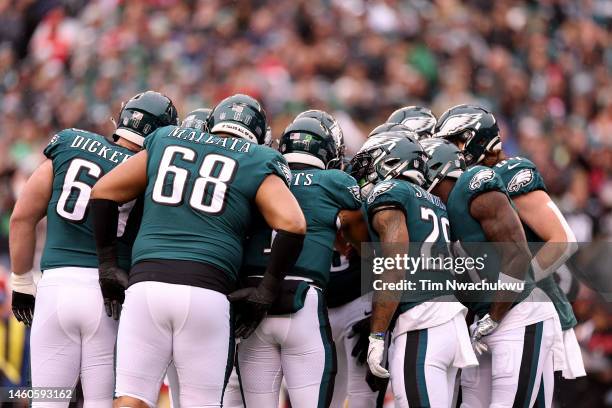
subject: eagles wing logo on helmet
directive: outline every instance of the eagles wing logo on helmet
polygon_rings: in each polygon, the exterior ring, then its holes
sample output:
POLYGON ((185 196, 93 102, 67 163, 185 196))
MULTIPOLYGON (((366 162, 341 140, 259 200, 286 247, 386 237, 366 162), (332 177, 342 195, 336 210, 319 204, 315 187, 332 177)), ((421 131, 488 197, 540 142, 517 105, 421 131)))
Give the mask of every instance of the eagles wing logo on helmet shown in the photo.
POLYGON ((377 197, 384 193, 389 191, 396 186, 397 183, 392 181, 387 181, 389 182, 384 182, 377 185, 375 187, 367 198, 367 202, 368 204, 372 204, 377 197))
POLYGON ((451 116, 443 123, 438 133, 442 135, 448 135, 457 133, 478 123, 478 122, 483 115, 482 113, 464 113, 451 116))
POLYGON ((475 190, 481 187, 484 182, 491 180, 495 177, 495 172, 491 169, 484 169, 477 172, 472 178, 469 183, 469 187, 471 190, 475 190))
POLYGON ((359 151, 365 151, 380 147, 385 146, 390 150, 394 148, 398 141, 402 140, 402 137, 389 136, 383 134, 379 135, 376 135, 369 138, 367 140, 359 151))
POLYGON ((290 169, 286 164, 281 162, 282 161, 277 161, 277 164, 283 173, 288 184, 290 185, 291 183, 292 178, 292 174, 290 169))
POLYGON ((518 192, 520 188, 528 185, 532 182, 533 178, 533 173, 532 169, 522 169, 514 175, 508 184, 507 188, 508 192, 518 192))
POLYGON ((409 117, 404 119, 401 123, 416 132, 418 132, 434 126, 435 122, 433 118, 425 117, 409 117))
POLYGON ((425 151, 428 155, 430 157, 432 157, 437 147, 444 143, 443 139, 434 138, 430 138, 425 140, 427 141, 420 144, 422 145, 422 146, 425 151))
POLYGON ((349 186, 351 187, 347 187, 352 196, 354 197, 357 202, 361 202, 361 195, 360 188, 357 186, 349 186))

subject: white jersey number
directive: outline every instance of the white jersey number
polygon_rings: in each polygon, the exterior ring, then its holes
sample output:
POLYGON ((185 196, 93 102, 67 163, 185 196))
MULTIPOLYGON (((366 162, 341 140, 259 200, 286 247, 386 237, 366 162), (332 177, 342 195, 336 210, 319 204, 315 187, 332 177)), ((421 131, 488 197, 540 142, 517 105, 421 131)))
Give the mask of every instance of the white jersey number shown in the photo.
MULTIPOLYGON (((204 159, 198 171, 199 176, 195 179, 191 195, 189 199, 189 205, 196 210, 210 214, 218 214, 222 212, 225 206, 225 196, 228 188, 228 184, 233 179, 236 168, 236 161, 228 157, 216 154, 207 154, 204 159)), ((169 146, 164 150, 155 182, 151 199, 160 204, 171 205, 179 205, 183 203, 185 186, 189 177, 189 171, 174 164, 176 159, 191 163, 196 162, 196 152, 189 148, 178 146, 169 146)))
MULTIPOLYGON (((80 176, 84 173, 97 181, 102 175, 102 170, 100 166, 92 162, 81 159, 73 159, 70 163, 64 181, 59 199, 56 206, 56 211, 60 217, 75 223, 82 222, 85 218, 93 184, 92 186, 83 181, 79 180, 80 176)), ((119 207, 119 213, 117 237, 121 237, 124 233, 129 215, 135 204, 136 199, 124 204, 119 207)))

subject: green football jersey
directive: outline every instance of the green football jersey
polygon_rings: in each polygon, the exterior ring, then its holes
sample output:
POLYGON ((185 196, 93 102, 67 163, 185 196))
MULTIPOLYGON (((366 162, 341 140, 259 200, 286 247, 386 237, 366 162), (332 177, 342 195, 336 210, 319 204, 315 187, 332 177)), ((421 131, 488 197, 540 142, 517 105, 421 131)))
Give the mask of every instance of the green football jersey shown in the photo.
MULTIPOLYGON (((304 214, 307 224, 307 231, 302 250, 293 270, 288 274, 311 279, 319 286, 324 289, 327 285, 332 261, 333 247, 337 230, 337 217, 340 210, 358 210, 361 206, 358 184, 353 177, 339 170, 304 169, 306 170, 293 170, 290 188, 297 200, 304 214)), ((248 275, 260 274, 267 264, 273 235, 272 231, 263 223, 251 236, 246 246, 244 273, 248 275)))
MULTIPOLYGON (((393 205, 404 211, 410 242, 419 246, 410 245, 409 255, 413 257, 420 257, 430 262, 432 258, 443 257, 449 257, 448 248, 450 237, 450 225, 445 205, 438 197, 429 193, 422 188, 408 181, 395 179, 377 184, 366 200, 368 219, 371 225, 373 211, 379 206, 393 205)), ((406 280, 415 282, 417 290, 404 294, 404 300, 398 309, 403 312, 423 302, 452 293, 447 283, 454 279, 450 270, 441 268, 442 264, 440 262, 440 269, 434 269, 435 265, 406 273, 406 280), (426 281, 442 284, 443 290, 433 290, 434 285, 429 285, 423 288, 420 283, 426 281)), ((371 234, 374 242, 379 242, 379 235, 371 227, 371 234)))
MULTIPOLYGON (((459 282, 472 282, 477 283, 477 281, 497 282, 501 271, 501 254, 497 253, 492 255, 488 252, 496 250, 490 245, 472 245, 468 243, 486 243, 487 239, 479 222, 471 216, 470 207, 471 201, 480 194, 490 191, 498 191, 508 195, 500 177, 490 168, 478 165, 470 168, 461 174, 448 197, 447 208, 450 222, 451 234, 451 240, 465 244, 464 249, 473 259, 482 258, 487 260, 486 267, 478 271, 474 269, 468 272, 454 275, 459 282)), ((469 294, 469 301, 465 301, 464 293, 457 293, 458 298, 481 317, 489 312, 494 291, 483 291, 469 294)), ((525 288, 516 301, 517 303, 527 297, 533 288, 533 284, 526 277, 525 288)))
MULTIPOLYGON (((62 267, 98 267, 98 262, 92 222, 89 217, 88 204, 92 188, 101 177, 134 154, 130 150, 115 144, 100 135, 77 129, 66 129, 55 135, 44 150, 44 155, 52 161, 54 174, 51 198, 47 210, 47 230, 45 246, 41 261, 41 270, 62 267)), ((131 246, 137 230, 139 221, 139 212, 132 201, 120 207, 118 230, 118 259, 121 267, 128 269, 130 264, 130 256, 131 246)))
MULTIPOLYGON (((519 157, 514 157, 502 161, 492 168, 500 176, 510 197, 512 198, 534 191, 540 190, 547 192, 543 179, 536 167, 530 160, 519 157)), ((537 286, 543 290, 551 299, 559 316, 563 331, 574 327, 577 323, 572 307, 565 294, 555 281, 553 276, 551 275, 541 281, 537 282, 537 286)), ((538 242, 544 242, 528 225, 523 224, 528 243, 538 242)))
POLYGON ((228 278, 235 283, 242 261, 243 243, 251 221, 255 196, 261 184, 268 175, 277 175, 289 184, 291 173, 283 156, 271 148, 254 144, 242 138, 218 136, 188 128, 169 126, 158 129, 145 139, 144 146, 147 152, 147 185, 145 193, 142 224, 133 247, 133 264, 146 260, 177 260, 197 262, 211 266, 226 273, 228 278))

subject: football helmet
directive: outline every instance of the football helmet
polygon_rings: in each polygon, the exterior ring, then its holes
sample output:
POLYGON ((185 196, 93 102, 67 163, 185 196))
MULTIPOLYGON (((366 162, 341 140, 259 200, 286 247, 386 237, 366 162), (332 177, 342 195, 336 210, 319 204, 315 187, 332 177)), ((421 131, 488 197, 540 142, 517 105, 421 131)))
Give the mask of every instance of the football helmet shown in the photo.
POLYGON ((384 132, 369 138, 364 144, 351 161, 352 170, 351 175, 359 182, 362 197, 367 197, 376 183, 395 178, 404 178, 420 186, 425 185, 427 178, 426 162, 429 157, 415 137, 408 137, 402 132, 384 132))
POLYGON ((427 163, 428 187, 427 191, 431 192, 439 182, 448 177, 449 178, 458 179, 466 168, 465 160, 462 153, 459 148, 449 141, 441 138, 429 138, 421 141, 423 148, 429 157, 427 163))
POLYGON ((123 104, 122 108, 119 115, 119 119, 113 137, 115 141, 120 137, 130 141, 142 147, 145 138, 157 128, 172 125, 178 125, 178 116, 177 111, 171 100, 166 96, 160 93, 153 91, 147 91, 136 95, 123 104))
POLYGON ((396 123, 383 123, 372 130, 368 136, 368 138, 384 133, 389 132, 407 132, 410 136, 414 136, 414 133, 406 126, 402 124, 396 123))
POLYGON ((335 141, 338 154, 337 160, 334 160, 329 163, 328 168, 341 168, 344 158, 345 148, 343 132, 337 120, 330 114, 322 110, 313 109, 305 111, 297 115, 295 119, 298 119, 304 117, 310 117, 319 120, 329 131, 335 141))
POLYGON ((478 106, 465 104, 453 107, 447 110, 439 119, 435 136, 445 138, 450 140, 457 139, 464 142, 463 152, 467 166, 481 162, 484 158, 487 152, 493 153, 501 150, 502 146, 499 130, 495 117, 490 112, 483 108, 478 106))
POLYGON ((310 165, 322 169, 328 168, 329 164, 336 160, 338 156, 336 144, 334 139, 327 127, 322 124, 319 120, 308 117, 303 117, 297 119, 286 128, 280 140, 279 150, 284 156, 288 163, 300 163, 310 165))
POLYGON ((210 115, 213 109, 207 108, 201 108, 192 111, 188 114, 182 122, 180 127, 192 128, 203 132, 207 130, 207 123, 210 115))
POLYGON ((387 120, 387 123, 398 123, 404 125, 414 132, 419 136, 419 139, 432 137, 434 133, 437 120, 435 116, 429 109, 419 106, 408 106, 396 110, 391 114, 387 120))
POLYGON ((267 126, 266 115, 260 103, 250 96, 242 94, 235 94, 223 100, 216 105, 210 115, 208 123, 209 132, 214 133, 225 133, 246 139, 254 143, 261 144, 265 143, 267 133, 267 126))

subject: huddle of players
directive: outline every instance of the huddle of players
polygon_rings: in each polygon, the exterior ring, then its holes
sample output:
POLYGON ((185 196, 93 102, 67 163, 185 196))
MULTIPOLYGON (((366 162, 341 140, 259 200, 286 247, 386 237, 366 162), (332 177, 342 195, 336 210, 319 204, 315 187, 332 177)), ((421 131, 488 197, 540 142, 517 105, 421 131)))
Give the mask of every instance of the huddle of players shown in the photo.
MULTIPOLYGON (((552 398, 553 371, 566 367, 575 323, 569 303, 549 275, 573 253, 571 244, 558 254, 545 245, 532 259, 526 241, 571 242, 574 236, 546 194, 541 177, 531 162, 522 158, 504 159, 494 116, 480 107, 462 105, 448 110, 438 121, 426 108, 408 107, 394 112, 387 123, 376 128, 349 164, 344 161, 342 131, 331 115, 321 111, 303 111, 284 131, 277 151, 270 147, 265 113, 257 101, 245 95, 230 96, 211 110, 194 110, 179 127, 176 110, 168 98, 150 90, 131 99, 123 107, 111 142, 99 135, 76 129, 64 130, 52 138, 44 153, 49 159, 31 176, 14 210, 10 234, 14 313, 19 320, 31 325, 32 385, 73 387, 80 376, 87 406, 110 406, 114 392, 117 406, 154 406, 162 379, 170 364, 178 377, 178 405, 275 407, 278 401, 281 379, 285 379, 293 407, 340 407, 347 398, 350 407, 375 407, 381 378, 390 377, 397 406, 451 406, 457 369, 462 368, 463 407, 532 405, 543 383, 548 407, 552 398), (501 265, 476 279, 528 282, 521 293, 490 293, 480 302, 459 303, 452 293, 431 291, 406 301, 387 293, 360 295, 358 245, 370 239, 384 243, 426 242, 441 251, 448 242, 506 242, 500 253, 501 265), (37 287, 33 282, 34 226, 47 215, 47 239, 41 262, 43 277, 37 287), (238 401, 228 401, 226 386, 234 364, 241 383, 238 401), (546 231, 529 217, 551 221, 551 211, 565 236, 546 231), (477 317, 469 335, 465 320, 467 309, 477 317), (389 371, 383 366, 386 347, 389 371), (242 338, 236 349, 233 337, 242 338), (113 368, 116 341, 116 373, 113 368)), ((423 271, 433 280, 454 279, 438 271, 423 271)), ((403 271, 384 273, 386 281, 404 278, 403 271)), ((580 376, 581 361, 566 376, 580 376)))

